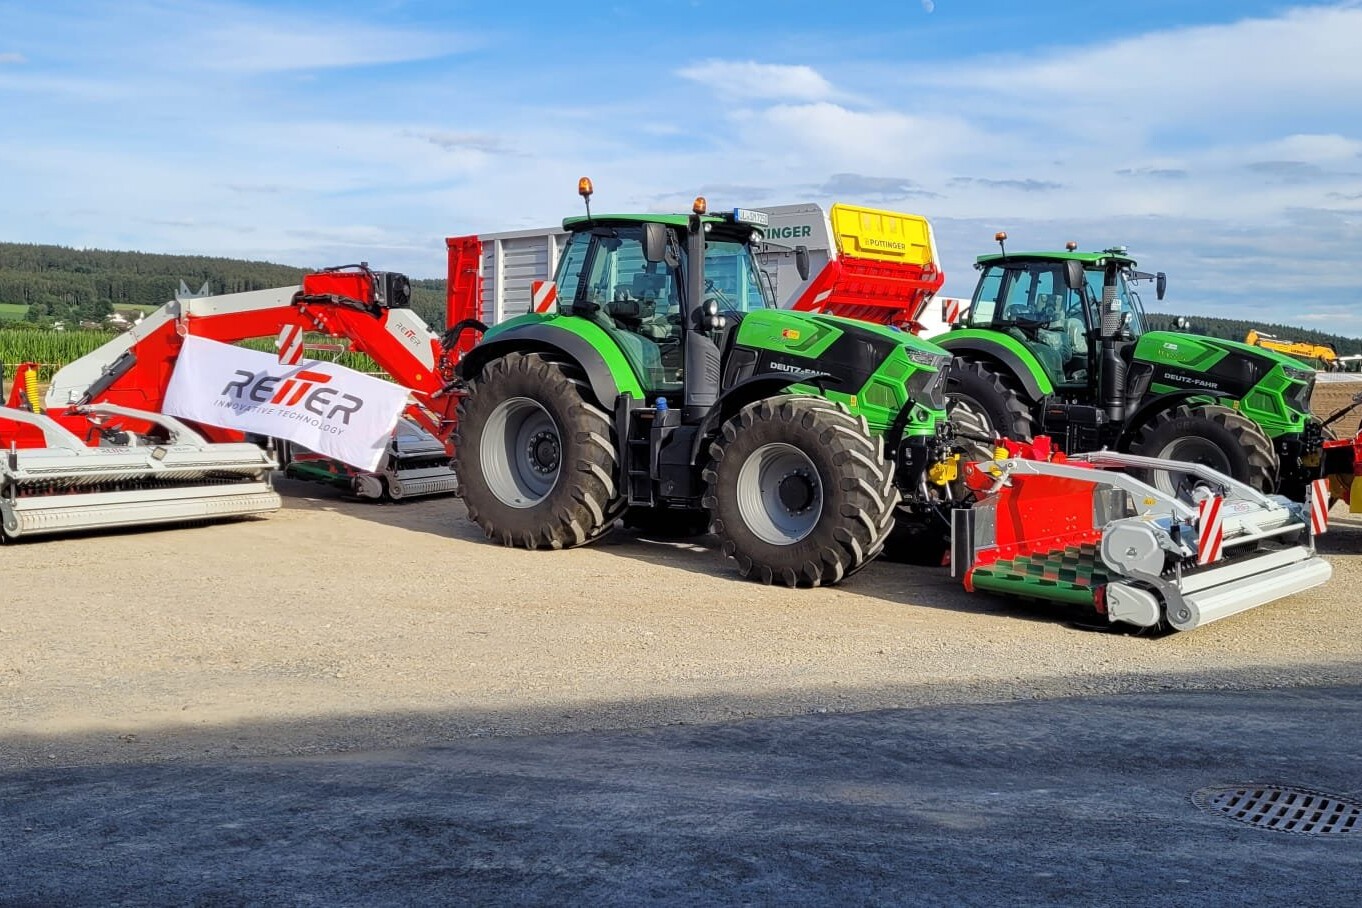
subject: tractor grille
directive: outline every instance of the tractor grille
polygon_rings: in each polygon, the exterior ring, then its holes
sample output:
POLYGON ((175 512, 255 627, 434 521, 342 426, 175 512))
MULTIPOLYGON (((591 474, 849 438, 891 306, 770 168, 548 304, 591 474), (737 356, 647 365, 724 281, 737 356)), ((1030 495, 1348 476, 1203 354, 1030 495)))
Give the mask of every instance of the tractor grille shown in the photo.
POLYGON ((1200 809, 1258 828, 1309 836, 1345 834, 1362 829, 1362 804, 1349 798, 1329 795, 1303 788, 1248 785, 1244 786, 1219 786, 1204 788, 1192 793, 1192 803, 1200 809))
POLYGON ((945 368, 935 371, 919 370, 910 376, 906 384, 908 400, 935 409, 946 409, 945 388, 945 368))

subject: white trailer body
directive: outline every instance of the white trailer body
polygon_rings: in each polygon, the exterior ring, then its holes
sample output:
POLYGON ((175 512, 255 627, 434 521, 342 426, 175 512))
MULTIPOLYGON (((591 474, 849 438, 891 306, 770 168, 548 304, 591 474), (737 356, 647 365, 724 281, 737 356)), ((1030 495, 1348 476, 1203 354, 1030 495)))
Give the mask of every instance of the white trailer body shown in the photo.
POLYGON ((568 234, 559 227, 544 228, 483 234, 477 236, 482 244, 480 267, 482 281, 482 320, 489 325, 531 312, 531 286, 532 282, 552 279, 568 234))
MULTIPOLYGON (((532 311, 531 286, 534 281, 551 280, 569 234, 559 226, 478 234, 481 245, 480 274, 482 281, 482 321, 490 325, 532 311)), ((756 208, 769 216, 769 226, 764 230, 766 242, 757 253, 758 262, 770 278, 778 306, 789 308, 838 253, 829 211, 814 202, 756 208), (805 246, 809 255, 809 281, 800 279, 795 261, 796 246, 805 246)), ((924 324, 924 337, 950 329, 950 324, 942 319, 942 306, 929 304, 918 319, 924 324)))

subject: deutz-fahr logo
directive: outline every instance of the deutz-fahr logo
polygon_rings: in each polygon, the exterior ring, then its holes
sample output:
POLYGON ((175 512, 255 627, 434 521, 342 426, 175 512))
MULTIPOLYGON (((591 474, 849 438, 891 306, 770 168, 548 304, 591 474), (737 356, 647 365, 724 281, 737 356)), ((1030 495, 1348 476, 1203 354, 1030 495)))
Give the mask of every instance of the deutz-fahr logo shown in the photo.
POLYGON ((1157 379, 1173 384, 1180 384, 1203 388, 1210 390, 1220 390, 1221 386, 1219 382, 1212 380, 1204 379, 1178 372, 1164 371, 1157 379))
POLYGON ((768 362, 768 367, 773 370, 792 373, 796 373, 808 371, 807 367, 805 366, 772 360, 768 362))
POLYGON ((331 421, 339 417, 342 424, 349 425, 350 417, 365 406, 362 399, 325 385, 331 381, 331 376, 321 372, 302 370, 291 376, 274 376, 266 372, 254 373, 237 368, 234 372, 236 379, 226 385, 220 394, 228 401, 219 401, 219 405, 242 409, 254 409, 262 413, 278 412, 285 413, 294 408, 289 416, 317 425, 322 421, 331 421), (298 411, 298 408, 321 419, 313 419, 298 411), (264 408, 254 407, 250 404, 265 404, 274 406, 264 408))

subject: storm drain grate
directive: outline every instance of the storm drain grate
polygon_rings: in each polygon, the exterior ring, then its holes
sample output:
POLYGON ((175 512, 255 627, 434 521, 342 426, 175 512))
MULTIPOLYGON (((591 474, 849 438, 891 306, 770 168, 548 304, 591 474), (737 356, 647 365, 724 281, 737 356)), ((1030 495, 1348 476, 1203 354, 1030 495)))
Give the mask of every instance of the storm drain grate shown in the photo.
POLYGON ((1362 829, 1362 803, 1341 796, 1333 796, 1302 788, 1249 785, 1245 786, 1220 786, 1204 788, 1193 793, 1192 802, 1203 810, 1258 828, 1310 836, 1343 834, 1362 829))

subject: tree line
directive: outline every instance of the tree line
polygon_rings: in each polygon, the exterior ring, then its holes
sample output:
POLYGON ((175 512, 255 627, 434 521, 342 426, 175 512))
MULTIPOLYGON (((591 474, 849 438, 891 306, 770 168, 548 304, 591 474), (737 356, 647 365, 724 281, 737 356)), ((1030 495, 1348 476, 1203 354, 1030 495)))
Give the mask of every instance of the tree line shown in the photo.
MULTIPOLYGON (((1188 316, 1191 333, 1243 342, 1250 330, 1275 335, 1279 340, 1331 346, 1338 356, 1362 354, 1362 339, 1325 332, 1280 324, 1244 320, 1197 316, 1188 316)), ((1174 321, 1177 316, 1159 313, 1145 313, 1149 329, 1175 331, 1174 321)))
MULTIPOLYGON (((206 284, 213 295, 289 286, 300 282, 307 269, 265 262, 206 256, 174 255, 72 248, 53 245, 0 243, 0 302, 27 306, 25 321, 42 327, 60 321, 70 325, 85 321, 103 322, 115 309, 152 306, 157 307, 173 299, 182 281, 195 293, 206 284)), ((444 280, 421 280, 413 282, 413 309, 436 330, 442 330, 445 322, 444 280)))

